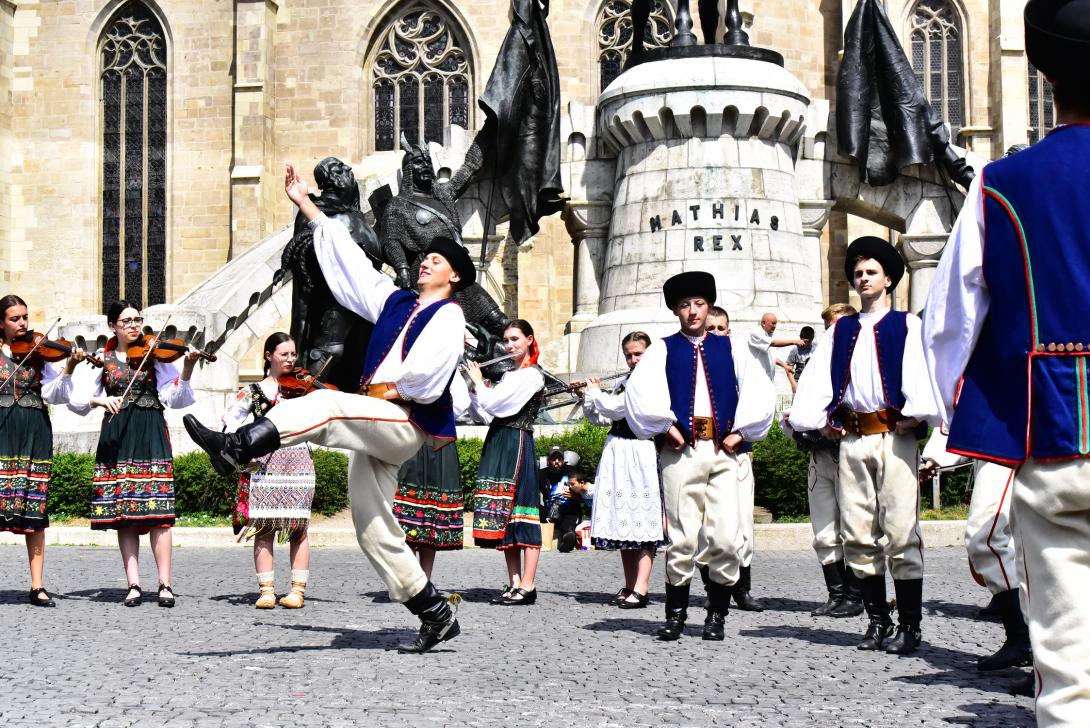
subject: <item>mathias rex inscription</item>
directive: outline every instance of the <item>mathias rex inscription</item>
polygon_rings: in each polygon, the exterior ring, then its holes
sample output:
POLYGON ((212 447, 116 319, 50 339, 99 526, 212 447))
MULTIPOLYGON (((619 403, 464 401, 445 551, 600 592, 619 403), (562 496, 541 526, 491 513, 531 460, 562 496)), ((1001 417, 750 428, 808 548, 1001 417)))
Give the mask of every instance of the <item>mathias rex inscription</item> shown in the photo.
MULTIPOLYGON (((742 249, 743 233, 731 233, 727 235, 693 235, 693 252, 716 252, 724 250, 724 239, 730 237, 730 251, 738 251, 742 249)), ((744 225, 761 226, 761 217, 759 209, 753 208, 747 223, 743 218, 741 204, 732 205, 732 210, 724 203, 711 203, 710 221, 726 220, 727 212, 733 212, 732 221, 744 225)), ((669 221, 671 227, 685 225, 689 222, 700 223, 701 204, 688 205, 688 216, 676 209, 672 210, 669 221), (691 220, 687 219, 691 214, 691 220)), ((661 215, 656 215, 649 218, 650 232, 654 233, 662 230, 664 226, 661 215)), ((768 226, 774 231, 779 230, 780 220, 774 215, 768 219, 768 226)))

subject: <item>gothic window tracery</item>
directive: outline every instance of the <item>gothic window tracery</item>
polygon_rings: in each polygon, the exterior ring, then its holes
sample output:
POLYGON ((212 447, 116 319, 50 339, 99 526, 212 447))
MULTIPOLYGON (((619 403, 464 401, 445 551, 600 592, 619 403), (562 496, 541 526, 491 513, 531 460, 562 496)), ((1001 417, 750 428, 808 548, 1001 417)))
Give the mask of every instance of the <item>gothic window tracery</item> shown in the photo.
POLYGON ((133 2, 124 6, 106 27, 100 42, 100 77, 103 159, 102 164, 102 298, 104 305, 123 298, 143 306, 166 302, 166 185, 167 77, 165 36, 161 24, 143 3, 133 2))
POLYGON ((445 130, 453 123, 468 129, 471 123, 470 90, 472 69, 462 42, 448 19, 437 10, 415 4, 398 15, 382 32, 373 66, 372 95, 374 102, 374 145, 377 152, 397 149, 400 134, 404 133, 410 142, 432 141, 442 143, 445 130))
POLYGON ((911 51, 913 68, 924 89, 927 98, 939 116, 951 126, 955 134, 964 126, 964 95, 963 26, 957 13, 948 0, 919 0, 911 18, 911 51))
MULTIPOLYGON (((598 60, 600 75, 600 91, 604 90, 610 83, 620 75, 631 51, 634 33, 631 17, 632 0, 607 0, 599 14, 597 22, 599 51, 598 60)), ((662 0, 654 0, 644 38, 644 47, 649 48, 667 45, 673 36, 673 20, 668 4, 662 0)))
POLYGON ((1055 127, 1055 113, 1052 86, 1045 76, 1038 71, 1031 63, 1027 62, 1028 66, 1029 132, 1030 143, 1036 143, 1055 127))

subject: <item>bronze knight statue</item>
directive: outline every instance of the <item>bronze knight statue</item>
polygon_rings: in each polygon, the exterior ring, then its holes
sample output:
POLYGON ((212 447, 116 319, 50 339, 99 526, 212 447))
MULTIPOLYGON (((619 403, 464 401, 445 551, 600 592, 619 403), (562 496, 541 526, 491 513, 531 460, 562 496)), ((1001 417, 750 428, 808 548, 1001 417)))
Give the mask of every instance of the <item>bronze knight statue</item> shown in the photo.
MULTIPOLYGON (((372 198, 379 236, 385 259, 396 272, 396 284, 403 288, 415 288, 419 266, 425 249, 436 236, 446 236, 464 245, 461 234, 462 224, 456 204, 482 166, 483 153, 476 141, 470 146, 465 162, 452 176, 449 182, 436 182, 430 154, 425 147, 412 144, 402 134, 401 145, 405 153, 402 163, 401 191, 382 206, 374 202, 378 196, 372 198)), ((467 325, 478 342, 477 355, 486 357, 491 355, 509 320, 481 285, 475 283, 458 293, 456 297, 465 312, 467 325)))

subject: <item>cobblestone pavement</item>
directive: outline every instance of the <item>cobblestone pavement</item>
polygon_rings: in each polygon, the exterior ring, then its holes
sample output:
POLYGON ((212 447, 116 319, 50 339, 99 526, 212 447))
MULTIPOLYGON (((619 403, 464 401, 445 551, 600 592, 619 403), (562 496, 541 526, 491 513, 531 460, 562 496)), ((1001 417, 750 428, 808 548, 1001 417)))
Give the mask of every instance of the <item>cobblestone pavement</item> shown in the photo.
MULTIPOLYGON (((620 558, 607 552, 542 555, 538 605, 522 608, 489 606, 486 601, 504 581, 501 556, 476 550, 439 555, 435 579, 440 588, 457 590, 467 599, 460 612, 463 635, 426 656, 403 656, 387 650, 414 631, 414 617, 390 601, 359 550, 315 550, 310 588, 304 610, 255 611, 256 586, 248 549, 175 549, 177 608, 168 611, 148 602, 138 608, 124 608, 120 557, 109 548, 49 547, 46 578, 57 597, 58 609, 32 609, 20 584, 26 579, 25 552, 19 547, 0 548, 0 613, 4 627, 0 719, 5 726, 70 725, 262 726, 267 725, 462 726, 704 726, 1032 726, 1032 701, 1006 695, 1014 671, 981 677, 972 660, 1000 645, 1001 627, 972 617, 988 595, 971 581, 962 550, 938 550, 928 553, 923 651, 906 659, 854 649, 864 619, 825 620, 808 616, 824 591, 816 560, 810 552, 757 553, 754 591, 771 609, 760 614, 732 611, 723 644, 700 641, 699 587, 695 588, 689 631, 679 643, 658 643, 650 636, 662 617, 661 559, 656 563, 651 604, 647 610, 623 611, 603 605, 604 594, 619 587, 620 558)), ((277 551, 279 590, 289 586, 285 552, 277 551)), ((156 585, 151 555, 144 543, 144 585, 156 585)))

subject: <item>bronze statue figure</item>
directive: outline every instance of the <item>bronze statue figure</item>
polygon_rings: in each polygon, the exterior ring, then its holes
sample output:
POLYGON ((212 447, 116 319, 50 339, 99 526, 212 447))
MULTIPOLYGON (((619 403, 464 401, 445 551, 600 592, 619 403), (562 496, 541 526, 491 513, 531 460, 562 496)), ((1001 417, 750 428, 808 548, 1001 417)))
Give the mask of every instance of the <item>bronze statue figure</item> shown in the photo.
MULTIPOLYGON (((296 215, 293 237, 282 252, 281 267, 274 275, 274 283, 280 282, 290 271, 293 281, 291 325, 290 332, 296 343, 300 365, 312 371, 322 369, 321 380, 352 392, 359 386, 364 356, 373 325, 337 303, 323 277, 313 251, 313 235, 303 216, 296 215)), ((310 196, 317 207, 327 216, 341 221, 354 239, 367 254, 376 269, 382 266, 382 250, 378 238, 360 208, 360 193, 351 166, 334 157, 327 157, 316 165, 313 175, 321 194, 310 196)))

